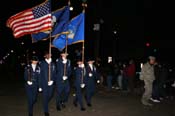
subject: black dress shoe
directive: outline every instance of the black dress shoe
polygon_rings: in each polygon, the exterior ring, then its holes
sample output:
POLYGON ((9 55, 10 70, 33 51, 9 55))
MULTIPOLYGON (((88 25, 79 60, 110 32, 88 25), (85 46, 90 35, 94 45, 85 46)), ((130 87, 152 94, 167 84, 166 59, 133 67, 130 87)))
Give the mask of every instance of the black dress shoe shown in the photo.
POLYGON ((43 113, 46 115, 44 116, 49 116, 49 113, 47 112, 43 113))
POLYGON ((56 106, 57 111, 61 111, 61 110, 60 106, 56 106))
POLYGON ((81 108, 81 111, 85 111, 86 109, 85 108, 81 108))
POLYGON ((33 114, 29 113, 29 116, 33 116, 33 114))
POLYGON ((63 102, 62 104, 62 108, 66 108, 66 106, 63 102))
POLYGON ((86 105, 89 107, 93 107, 92 106, 90 103, 86 105))
POLYGON ((78 106, 76 102, 73 102, 74 106, 77 107, 78 106))

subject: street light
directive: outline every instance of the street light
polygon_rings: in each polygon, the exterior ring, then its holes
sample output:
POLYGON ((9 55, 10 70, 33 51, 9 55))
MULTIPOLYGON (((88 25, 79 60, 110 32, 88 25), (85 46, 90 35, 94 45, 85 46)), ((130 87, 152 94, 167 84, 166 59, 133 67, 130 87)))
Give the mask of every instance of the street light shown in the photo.
POLYGON ((118 45, 119 39, 119 25, 118 24, 114 24, 113 27, 113 32, 112 30, 114 40, 113 38, 113 51, 114 63, 115 61, 118 56, 117 54, 119 54, 119 49, 118 51, 119 45, 118 47, 119 43, 118 45))

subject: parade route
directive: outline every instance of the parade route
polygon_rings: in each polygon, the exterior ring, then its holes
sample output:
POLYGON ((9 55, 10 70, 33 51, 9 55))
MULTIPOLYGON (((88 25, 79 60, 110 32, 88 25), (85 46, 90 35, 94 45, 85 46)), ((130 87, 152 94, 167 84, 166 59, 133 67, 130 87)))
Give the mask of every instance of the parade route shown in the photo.
MULTIPOLYGON (((114 90, 110 92, 106 91, 102 88, 101 87, 93 98, 92 107, 90 108, 85 105, 86 109, 86 111, 82 112, 79 108, 74 107, 73 103, 73 95, 72 97, 73 90, 71 93, 68 104, 66 104, 66 108, 61 111, 57 111, 55 105, 55 94, 53 97, 49 105, 50 112, 50 116, 175 116, 175 101, 170 99, 166 99, 162 101, 162 102, 151 107, 146 107, 144 106, 140 103, 140 99, 141 95, 139 93, 131 95, 120 91, 114 90)), ((18 83, 14 84, 6 83, 6 82, 0 85, 0 116, 26 116, 28 115, 27 108, 27 100, 26 96, 25 91, 22 84, 18 84, 18 83)), ((44 116, 42 106, 42 98, 41 94, 39 94, 37 102, 34 107, 34 116, 44 116)))

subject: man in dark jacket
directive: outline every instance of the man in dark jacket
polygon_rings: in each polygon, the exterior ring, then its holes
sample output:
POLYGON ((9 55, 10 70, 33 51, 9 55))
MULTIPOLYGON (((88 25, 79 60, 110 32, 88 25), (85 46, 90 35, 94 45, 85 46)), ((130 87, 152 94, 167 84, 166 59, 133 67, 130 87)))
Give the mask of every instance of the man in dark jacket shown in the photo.
POLYGON ((25 81, 25 88, 28 100, 28 108, 29 116, 33 116, 33 107, 35 103, 37 98, 38 90, 38 88, 40 92, 41 91, 40 80, 40 67, 38 65, 38 58, 35 56, 33 56, 31 60, 31 64, 29 64, 29 65, 25 67, 24 77, 25 81))
POLYGON ((97 75, 96 69, 97 68, 93 65, 94 61, 93 59, 88 59, 86 69, 85 83, 86 85, 86 98, 87 104, 90 108, 92 106, 91 101, 92 97, 95 93, 96 86, 96 82, 99 83, 100 83, 100 81, 97 75))
POLYGON ((48 109, 49 102, 51 99, 53 95, 54 83, 56 74, 56 70, 55 63, 52 61, 51 54, 50 54, 47 52, 46 52, 44 57, 46 58, 42 61, 41 61, 40 65, 41 69, 41 83, 43 91, 43 102, 44 112, 45 116, 49 116, 49 107, 48 109))
POLYGON ((74 102, 73 102, 75 107, 77 107, 77 102, 78 102, 80 106, 80 110, 83 111, 87 110, 84 108, 83 101, 83 96, 82 89, 84 89, 86 85, 85 86, 85 81, 84 79, 86 71, 85 73, 85 67, 83 62, 79 59, 77 61, 77 67, 75 69, 75 78, 74 83, 76 96, 75 97, 74 102))
POLYGON ((68 54, 64 52, 63 51, 60 55, 62 56, 60 58, 56 60, 56 67, 57 71, 56 78, 56 89, 57 93, 56 106, 57 110, 61 110, 61 105, 63 109, 64 107, 65 109, 65 102, 69 101, 68 100, 68 98, 70 90, 69 78, 71 74, 71 63, 69 59, 67 59, 67 56, 68 54))

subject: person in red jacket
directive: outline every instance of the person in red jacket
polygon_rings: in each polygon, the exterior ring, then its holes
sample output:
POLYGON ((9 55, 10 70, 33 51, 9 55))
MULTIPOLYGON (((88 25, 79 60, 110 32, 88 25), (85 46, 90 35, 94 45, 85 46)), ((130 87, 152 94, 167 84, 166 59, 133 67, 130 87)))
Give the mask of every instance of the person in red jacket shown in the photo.
POLYGON ((134 82, 136 71, 136 67, 134 62, 135 61, 131 59, 129 62, 129 64, 127 68, 127 71, 128 83, 129 90, 131 93, 134 92, 134 82))

